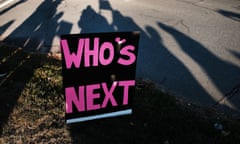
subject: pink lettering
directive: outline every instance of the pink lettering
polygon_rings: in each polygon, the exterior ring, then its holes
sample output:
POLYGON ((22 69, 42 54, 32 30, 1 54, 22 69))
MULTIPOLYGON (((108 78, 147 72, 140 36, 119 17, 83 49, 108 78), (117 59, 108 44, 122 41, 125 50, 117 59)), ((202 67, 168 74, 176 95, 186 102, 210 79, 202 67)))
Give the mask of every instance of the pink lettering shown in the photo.
POLYGON ((66 112, 68 113, 72 113, 72 106, 73 102, 79 112, 84 111, 85 111, 85 103, 84 90, 84 86, 79 86, 78 92, 79 98, 77 95, 75 91, 74 87, 71 87, 65 88, 66 104, 66 112))
POLYGON ((135 80, 130 80, 128 81, 119 81, 119 86, 123 86, 124 88, 123 103, 123 105, 127 105, 128 104, 128 100, 129 86, 135 86, 135 80))
POLYGON ((122 39, 121 41, 120 37, 116 37, 115 40, 119 45, 120 45, 126 42, 126 39, 122 39))
POLYGON ((113 43, 108 42, 104 42, 101 46, 100 48, 99 59, 101 64, 103 65, 107 65, 111 63, 114 57, 114 48, 112 44, 113 43), (110 51, 109 52, 109 54, 108 58, 105 59, 104 55, 106 50, 110 51))
POLYGON ((100 96, 100 94, 98 93, 94 93, 94 89, 95 90, 100 88, 100 84, 94 84, 92 85, 88 85, 86 86, 87 92, 87 110, 95 110, 100 108, 100 104, 94 104, 94 99, 99 98, 100 96))
POLYGON ((90 42, 89 38, 87 39, 85 39, 85 47, 84 51, 85 53, 84 59, 85 57, 85 67, 89 67, 90 65, 90 59, 91 55, 93 58, 93 62, 92 66, 98 66, 98 58, 99 42, 99 38, 94 38, 94 44, 93 48, 95 49, 91 50, 90 49, 90 45, 89 47, 90 42))
POLYGON ((76 68, 79 68, 80 66, 81 61, 82 57, 83 50, 84 44, 84 39, 79 39, 78 46, 77 54, 74 53, 74 51, 71 55, 68 45, 67 40, 62 40, 60 41, 62 46, 63 52, 65 59, 66 68, 69 69, 73 66, 71 65, 74 64, 76 68))
POLYGON ((124 81, 118 81, 113 82, 112 86, 108 88, 106 83, 88 85, 86 86, 79 86, 78 89, 78 95, 76 92, 74 87, 69 87, 65 88, 66 104, 66 113, 72 113, 73 111, 73 106, 74 104, 79 112, 86 111, 96 110, 102 108, 106 108, 107 104, 110 102, 112 106, 118 106, 118 104, 113 94, 117 86, 123 87, 123 96, 122 94, 123 100, 122 105, 127 105, 129 101, 128 102, 129 94, 129 87, 135 85, 135 80, 128 80, 124 81), (100 85, 102 88, 104 93, 103 98, 104 98, 102 104, 96 104, 95 100, 101 98, 100 94, 95 91, 100 89, 100 85))
MULTIPOLYGON (((100 62, 100 64, 105 66, 111 64, 114 58, 114 47, 112 43, 110 42, 105 42, 99 47, 100 43, 98 42, 100 41, 99 37, 95 37, 97 38, 94 38, 93 46, 90 45, 90 38, 80 38, 78 42, 78 48, 76 53, 74 52, 70 52, 69 46, 67 40, 64 40, 64 39, 60 41, 62 47, 65 60, 66 68, 69 69, 74 65, 75 68, 80 68, 80 67, 83 55, 84 57, 84 66, 87 67, 94 66, 98 66, 100 62), (93 47, 93 49, 90 48, 93 47)), ((135 47, 132 45, 128 45, 120 49, 120 56, 117 62, 119 64, 127 66, 132 64, 136 61, 136 57, 134 53, 135 47)), ((118 36, 115 40, 119 45, 121 45, 126 42, 126 38, 121 40, 118 36)))
POLYGON ((104 102, 103 100, 102 108, 105 108, 109 100, 113 106, 117 106, 117 104, 113 95, 113 91, 114 91, 117 85, 117 82, 114 82, 111 88, 110 89, 109 91, 106 84, 107 83, 102 83, 102 87, 104 91, 105 95, 104 102))
POLYGON ((136 58, 135 54, 130 51, 134 51, 135 49, 135 47, 131 45, 129 45, 124 47, 120 50, 120 54, 128 57, 128 59, 121 58, 121 56, 118 60, 118 63, 122 65, 130 65, 134 63, 136 59, 136 58))

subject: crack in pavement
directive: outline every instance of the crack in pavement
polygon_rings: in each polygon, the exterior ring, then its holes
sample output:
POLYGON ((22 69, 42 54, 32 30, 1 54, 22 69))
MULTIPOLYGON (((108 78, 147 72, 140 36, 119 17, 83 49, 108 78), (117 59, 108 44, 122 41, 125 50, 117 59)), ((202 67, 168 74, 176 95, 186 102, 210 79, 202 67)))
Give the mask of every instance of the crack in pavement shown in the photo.
POLYGON ((202 2, 206 1, 205 0, 201 0, 194 2, 189 1, 185 0, 175 0, 178 1, 187 3, 194 4, 192 5, 202 2))
POLYGON ((234 97, 236 94, 240 92, 240 84, 239 84, 236 86, 227 93, 212 106, 214 106, 218 105, 222 103, 225 103, 223 102, 227 99, 230 99, 234 97))
POLYGON ((191 32, 189 26, 188 27, 185 23, 184 25, 184 20, 182 19, 178 21, 177 22, 174 26, 176 26, 180 24, 181 25, 185 28, 186 28, 188 33, 190 33, 191 32))
POLYGON ((175 1, 187 3, 197 7, 206 9, 211 11, 216 12, 216 10, 206 7, 198 5, 200 3, 206 1, 204 0, 200 0, 196 2, 192 2, 184 0, 177 0, 175 1))

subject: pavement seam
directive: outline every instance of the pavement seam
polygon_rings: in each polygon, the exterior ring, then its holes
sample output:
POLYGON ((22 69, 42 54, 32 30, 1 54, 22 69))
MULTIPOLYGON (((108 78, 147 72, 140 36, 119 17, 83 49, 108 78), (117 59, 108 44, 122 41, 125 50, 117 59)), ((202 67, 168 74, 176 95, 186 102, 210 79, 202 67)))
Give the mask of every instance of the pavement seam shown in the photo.
POLYGON ((227 93, 212 106, 214 106, 224 103, 227 98, 228 100, 232 98, 239 92, 240 92, 240 84, 239 84, 236 86, 227 93))
POLYGON ((189 26, 185 24, 183 19, 182 19, 178 21, 177 21, 175 25, 175 26, 179 24, 183 26, 187 31, 189 34, 191 32, 189 26))
POLYGON ((209 10, 215 12, 217 11, 214 9, 213 9, 203 6, 197 5, 200 3, 206 1, 204 0, 200 0, 197 2, 193 2, 181 0, 176 0, 176 1, 190 4, 197 7, 209 10))

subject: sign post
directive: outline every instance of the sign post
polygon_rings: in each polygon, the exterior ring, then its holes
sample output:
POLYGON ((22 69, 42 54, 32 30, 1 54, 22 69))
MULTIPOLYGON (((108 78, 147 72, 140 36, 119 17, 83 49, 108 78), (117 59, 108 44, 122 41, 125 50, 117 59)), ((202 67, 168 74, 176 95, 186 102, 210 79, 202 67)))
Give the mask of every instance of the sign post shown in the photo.
POLYGON ((131 114, 132 112, 132 99, 135 94, 134 92, 135 88, 135 79, 137 55, 138 48, 139 34, 138 32, 115 32, 113 33, 97 33, 85 34, 63 35, 62 34, 60 43, 61 45, 63 76, 63 84, 65 99, 65 118, 67 124, 91 120, 117 116, 131 114))

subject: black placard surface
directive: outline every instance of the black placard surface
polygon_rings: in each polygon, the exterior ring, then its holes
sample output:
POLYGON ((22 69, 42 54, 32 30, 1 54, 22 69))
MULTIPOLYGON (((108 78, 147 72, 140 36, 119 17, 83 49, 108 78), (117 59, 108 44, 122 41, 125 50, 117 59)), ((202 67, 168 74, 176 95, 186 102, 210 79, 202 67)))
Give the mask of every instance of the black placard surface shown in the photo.
POLYGON ((134 90, 135 84, 135 79, 137 55, 139 36, 139 32, 116 32, 112 33, 98 33, 84 34, 62 35, 60 40, 62 57, 63 86, 65 98, 65 118, 67 124, 72 123, 117 116, 131 114, 132 112, 132 99, 135 94, 134 90))

